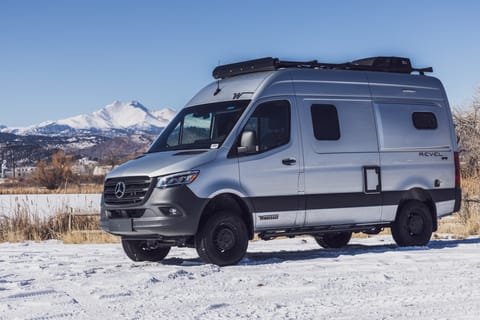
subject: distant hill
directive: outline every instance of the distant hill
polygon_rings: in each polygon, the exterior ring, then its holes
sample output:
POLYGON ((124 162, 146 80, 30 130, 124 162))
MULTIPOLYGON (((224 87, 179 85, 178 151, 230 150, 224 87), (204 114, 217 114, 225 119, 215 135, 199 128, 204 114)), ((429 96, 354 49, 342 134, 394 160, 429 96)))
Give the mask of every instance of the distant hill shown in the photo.
POLYGON ((92 134, 106 136, 113 136, 133 134, 143 134, 156 135, 166 126, 176 113, 174 110, 167 108, 155 111, 150 110, 137 101, 132 101, 125 104, 117 100, 97 111, 88 114, 80 115, 60 120, 43 122, 39 124, 26 127, 0 127, 0 132, 5 133, 10 133, 18 135, 55 135, 68 136, 92 134))
POLYGON ((7 159, 9 167, 13 167, 13 162, 18 166, 34 165, 39 160, 49 158, 55 150, 61 149, 78 157, 86 157, 100 160, 115 157, 121 158, 127 155, 145 151, 155 138, 175 115, 176 111, 169 108, 153 111, 136 101, 125 103, 115 101, 97 111, 91 113, 54 121, 47 121, 39 124, 26 127, 10 127, 0 126, 0 151, 2 158, 7 159))

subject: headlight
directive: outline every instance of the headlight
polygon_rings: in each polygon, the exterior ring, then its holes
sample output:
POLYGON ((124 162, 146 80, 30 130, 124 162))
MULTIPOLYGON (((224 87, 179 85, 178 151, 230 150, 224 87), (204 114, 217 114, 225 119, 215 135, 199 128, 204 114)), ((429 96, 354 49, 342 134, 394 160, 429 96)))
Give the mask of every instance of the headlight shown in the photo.
POLYGON ((195 171, 191 171, 178 173, 160 177, 156 187, 161 188, 166 188, 179 185, 189 184, 193 182, 197 177, 199 175, 199 171, 197 170, 195 171))

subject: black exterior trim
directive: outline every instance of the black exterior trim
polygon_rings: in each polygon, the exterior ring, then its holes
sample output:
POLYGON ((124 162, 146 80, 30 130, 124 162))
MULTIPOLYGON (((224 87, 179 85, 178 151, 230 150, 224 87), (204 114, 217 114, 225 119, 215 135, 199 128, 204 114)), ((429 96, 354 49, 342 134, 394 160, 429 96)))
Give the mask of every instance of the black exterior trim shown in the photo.
POLYGON ((173 156, 177 156, 182 155, 182 156, 187 155, 194 155, 204 153, 208 151, 209 150, 188 150, 186 151, 181 151, 174 154, 173 155, 173 156))
POLYGON ((109 178, 105 180, 104 185, 103 197, 106 205, 112 206, 116 206, 119 208, 128 208, 143 205, 150 196, 157 182, 157 178, 151 178, 147 176, 130 176, 126 177, 109 178), (124 195, 118 199, 115 195, 116 183, 123 182, 125 186, 124 195))
POLYGON ((381 170, 379 166, 364 166, 363 168, 364 188, 364 192, 367 193, 380 193, 381 191, 381 170), (372 171, 371 170, 375 171, 378 181, 377 179, 378 184, 377 184, 375 189, 368 190, 368 181, 367 177, 368 171, 372 171))
POLYGON ((455 187, 455 199, 454 212, 456 212, 460 211, 461 207, 462 193, 462 189, 457 187, 456 189, 455 187))
POLYGON ((212 75, 215 79, 223 79, 239 75, 257 72, 272 71, 282 68, 301 68, 324 69, 351 70, 367 71, 388 72, 409 74, 413 72, 417 72, 422 75, 426 72, 433 72, 432 67, 422 68, 412 68, 410 58, 387 56, 379 56, 361 59, 343 63, 323 63, 316 60, 310 61, 283 61, 277 58, 267 57, 218 66, 213 70, 212 75))
POLYGON ((300 195, 295 195, 293 196, 283 196, 261 197, 254 197, 248 198, 253 205, 255 212, 265 212, 288 211, 292 211, 299 210, 303 207, 300 203, 300 195))
MULTIPOLYGON (((276 212, 300 210, 330 209, 337 208, 343 208, 397 205, 408 190, 402 191, 385 191, 375 194, 367 194, 362 192, 354 193, 307 194, 307 195, 284 196, 256 197, 247 198, 253 205, 255 212, 276 212)), ((461 197, 461 189, 450 188, 452 189, 435 189, 427 190, 431 196, 433 201, 436 202, 455 200, 457 205, 458 194, 460 189, 460 199, 461 197)))
POLYGON ((390 227, 390 223, 379 223, 381 224, 361 225, 350 224, 334 225, 330 225, 314 227, 309 227, 295 228, 282 230, 274 229, 261 231, 258 235, 262 240, 270 240, 279 237, 292 237, 302 235, 319 235, 331 233, 346 232, 363 232, 368 233, 377 232, 377 230, 380 230, 385 227, 390 227))
POLYGON ((359 207, 378 206, 382 206, 382 194, 366 194, 361 192, 359 193, 347 193, 325 194, 306 195, 306 210, 322 209, 343 208, 359 207))

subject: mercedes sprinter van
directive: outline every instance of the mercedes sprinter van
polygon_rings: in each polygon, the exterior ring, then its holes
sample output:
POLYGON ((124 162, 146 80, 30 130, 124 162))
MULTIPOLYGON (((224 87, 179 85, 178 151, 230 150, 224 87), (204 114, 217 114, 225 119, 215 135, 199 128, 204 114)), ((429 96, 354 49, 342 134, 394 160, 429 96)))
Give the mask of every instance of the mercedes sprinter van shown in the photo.
POLYGON ((459 163, 452 115, 444 88, 438 79, 426 75, 432 68, 417 69, 412 67, 409 59, 396 57, 374 57, 341 64, 322 63, 315 61, 299 62, 265 58, 220 66, 213 71, 214 81, 194 96, 161 133, 145 154, 116 168, 106 177, 102 201, 101 226, 105 231, 121 237, 124 251, 134 261, 161 261, 173 245, 194 247, 203 261, 223 266, 238 263, 245 255, 249 241, 257 234, 260 239, 267 240, 282 236, 312 235, 323 248, 339 248, 348 244, 353 232, 377 233, 389 227, 398 246, 425 246, 436 228, 438 219, 459 210, 461 198, 459 163))

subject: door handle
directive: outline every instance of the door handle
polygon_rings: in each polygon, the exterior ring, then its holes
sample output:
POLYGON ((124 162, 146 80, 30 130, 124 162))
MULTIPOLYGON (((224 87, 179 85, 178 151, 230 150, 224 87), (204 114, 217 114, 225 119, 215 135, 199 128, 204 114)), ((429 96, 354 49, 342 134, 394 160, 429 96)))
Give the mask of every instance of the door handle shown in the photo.
POLYGON ((292 158, 287 158, 282 160, 282 163, 285 165, 292 165, 296 163, 296 159, 291 157, 292 158))

